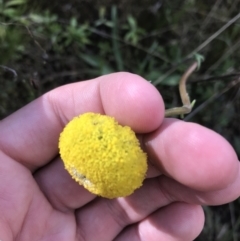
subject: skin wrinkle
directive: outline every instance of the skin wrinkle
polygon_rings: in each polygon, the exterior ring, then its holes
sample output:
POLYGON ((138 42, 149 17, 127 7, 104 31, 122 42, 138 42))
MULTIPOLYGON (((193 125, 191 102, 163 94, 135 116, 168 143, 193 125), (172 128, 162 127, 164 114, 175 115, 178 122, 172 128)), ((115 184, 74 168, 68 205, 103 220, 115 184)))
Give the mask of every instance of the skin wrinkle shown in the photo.
POLYGON ((106 113, 104 107, 103 103, 103 99, 104 97, 102 96, 101 89, 101 83, 103 82, 97 82, 97 92, 96 90, 97 94, 96 92, 97 99, 99 100, 98 104, 99 102, 99 109, 101 110, 100 113, 106 113))
MULTIPOLYGON (((29 237, 29 232, 25 230, 29 228, 28 227, 33 225, 32 223, 28 223, 30 222, 28 221, 32 219, 29 217, 33 216, 34 217, 33 220, 36 220, 36 216, 34 210, 36 210, 39 208, 39 204, 40 204, 47 201, 45 196, 41 196, 43 197, 43 199, 41 198, 37 199, 34 195, 31 199, 31 203, 29 203, 29 207, 28 211, 25 215, 25 217, 21 230, 23 232, 19 232, 21 239, 18 239, 24 241, 27 239, 22 239, 23 234, 25 238, 26 237, 29 237), (27 219, 29 220, 26 220, 27 219)), ((43 224, 39 223, 37 224, 40 224, 40 227, 45 226, 45 229, 43 230, 48 230, 46 229, 50 227, 49 226, 45 221, 43 224)), ((47 208, 51 210, 51 213, 48 214, 49 218, 53 212, 55 212, 52 208, 50 204, 47 208)), ((41 238, 45 235, 44 232, 41 236, 41 238)), ((37 235, 37 233, 34 234, 37 235)), ((37 237, 36 235, 35 237, 37 237)), ((40 238, 39 236, 38 238, 40 238)))
MULTIPOLYGON (((3 196, 4 197, 5 197, 4 203, 6 204, 1 207, 2 212, 1 216, 5 217, 12 233, 15 238, 17 231, 20 227, 19 228, 18 223, 14 222, 15 221, 15 216, 11 216, 13 217, 11 219, 7 218, 8 213, 13 213, 17 216, 21 217, 20 224, 25 218, 25 214, 27 211, 19 206, 20 205, 25 204, 29 205, 31 201, 31 196, 26 197, 21 192, 18 196, 19 200, 21 201, 24 197, 24 201, 16 203, 11 200, 14 198, 12 198, 20 187, 24 186, 25 189, 30 188, 31 188, 31 185, 28 186, 28 184, 29 178, 22 180, 21 178, 14 187, 5 184, 4 186, 4 182, 9 183, 11 179, 15 178, 19 174, 15 172, 12 172, 14 171, 17 165, 21 170, 26 172, 26 177, 27 175, 31 178, 29 171, 24 168, 21 164, 13 162, 15 161, 11 159, 12 158, 7 156, 6 162, 7 163, 2 165, 0 171, 1 171, 0 176, 2 177, 2 181, 0 185, 1 194, 1 200, 3 196), (2 183, 3 187, 1 187, 2 183), (14 227, 12 224, 14 223, 14 227), (12 187, 11 189, 9 188, 12 187), (23 217, 21 216, 24 215, 23 217)), ((2 155, 0 159, 4 157, 5 154, 0 152, 2 155)))
POLYGON ((146 142, 145 144, 144 137, 146 135, 140 134, 136 134, 137 137, 140 143, 140 145, 142 149, 145 153, 147 153, 147 166, 148 164, 146 178, 151 178, 156 177, 162 174, 158 168, 154 165, 154 161, 152 160, 147 152, 146 146, 147 144, 146 142))
POLYGON ((158 210, 138 224, 129 226, 125 229, 118 235, 114 241, 125 241, 128 236, 131 236, 131 241, 150 240, 157 240, 180 241, 192 240, 196 237, 195 232, 199 234, 204 224, 204 215, 201 206, 197 205, 190 205, 180 202, 176 202, 169 205, 158 210), (199 227, 196 231, 194 227, 197 222, 199 227), (186 223, 185 220, 191 220, 191 223, 186 223))
POLYGON ((95 79, 89 81, 83 82, 83 86, 81 86, 81 95, 79 95, 79 89, 73 88, 73 95, 78 97, 76 98, 75 99, 75 104, 74 113, 71 114, 71 116, 65 124, 70 121, 73 117, 77 116, 86 112, 104 113, 104 109, 102 103, 102 98, 100 93, 100 89, 101 83, 95 79), (95 103, 93 105, 92 101, 93 102, 95 103))
MULTIPOLYGON (((79 103, 77 104, 81 106, 81 109, 80 107, 76 105, 76 108, 81 110, 77 112, 76 113, 76 109, 74 114, 75 115, 71 117, 77 116, 82 113, 89 112, 101 113, 102 115, 104 112, 104 108, 102 104, 102 98, 100 92, 100 90, 101 82, 97 81, 97 79, 92 80, 88 81, 87 80, 86 84, 89 83, 80 91, 84 93, 82 97, 81 95, 81 99, 84 99, 79 103)), ((76 93, 77 90, 74 90, 75 94, 79 96, 78 92, 76 93)))
MULTIPOLYGON (((49 225, 48 221, 50 218, 55 211, 55 210, 52 209, 51 205, 48 205, 49 212, 46 219, 47 221, 45 222, 39 222, 38 217, 38 215, 36 218, 35 212, 39 207, 39 203, 43 202, 47 203, 47 201, 44 196, 43 198, 45 199, 37 199, 37 201, 36 202, 36 197, 32 197, 30 205, 29 203, 29 208, 26 214, 25 215, 24 221, 20 231, 18 233, 18 237, 13 240, 24 241, 30 241, 29 237, 34 236, 35 239, 40 240, 45 240, 44 237, 49 234, 45 232, 49 229, 49 226, 51 226, 51 222, 49 225), (33 227, 37 230, 35 231, 33 236, 33 231, 30 229, 29 231, 29 227, 33 227), (33 224, 33 222, 29 222, 29 219, 30 221, 32 216, 32 220, 35 220, 33 224), (38 232, 42 230, 46 231, 41 233, 38 232)), ((40 219, 42 218, 41 216, 40 219)))
MULTIPOLYGON (((0 154, 1 152, 7 156, 11 157, 11 156, 8 150, 8 145, 5 145, 5 142, 1 142, 1 138, 0 141, 0 154)), ((9 127, 9 129, 10 135, 14 135, 14 131, 12 127, 9 127)), ((2 123, 4 120, 3 118, 2 123)))
POLYGON ((130 232, 134 234, 132 235, 134 238, 135 239, 131 238, 131 241, 137 241, 144 240, 140 237, 142 237, 142 233, 140 229, 139 231, 138 225, 131 225, 129 226, 128 226, 124 229, 123 229, 121 233, 117 234, 119 235, 112 241, 125 241, 126 239, 124 237, 122 238, 123 235, 130 230, 132 231, 130 232))
POLYGON ((125 209, 129 209, 130 206, 131 208, 128 214, 128 219, 131 220, 131 223, 134 223, 144 219, 151 213, 155 212, 159 207, 162 207, 167 205, 171 202, 170 201, 163 191, 163 190, 160 184, 159 186, 158 178, 155 178, 151 179, 146 179, 145 181, 145 185, 144 189, 140 189, 136 191, 133 195, 128 197, 119 199, 119 204, 125 209), (144 192, 146 192, 146 196, 145 199, 141 200, 140 199, 144 192), (152 207, 151 209, 148 207, 152 207))
POLYGON ((75 214, 77 230, 76 233, 77 241, 81 240, 82 241, 87 241, 87 235, 84 231, 84 228, 82 228, 83 224, 85 221, 85 220, 81 218, 81 210, 92 205, 94 205, 94 203, 99 202, 101 199, 101 202, 104 201, 103 199, 97 196, 96 197, 84 205, 79 208, 80 209, 75 210, 75 214))
MULTIPOLYGON (((124 97, 123 101, 125 101, 123 105, 127 107, 128 103, 134 102, 136 97, 136 96, 140 94, 139 91, 139 90, 136 85, 130 85, 126 92, 125 91, 124 95, 128 96, 127 101, 124 97)), ((122 82, 118 82, 120 83, 119 85, 118 92, 121 92, 123 88, 123 86, 122 82)), ((137 107, 136 105, 136 110, 140 108, 139 107, 140 103, 138 102, 136 103, 137 107)), ((124 112, 126 111, 126 107, 123 111, 124 112)))
MULTIPOLYGON (((25 223, 27 222, 26 220, 28 217, 29 212, 31 208, 29 208, 25 214, 21 223, 22 223, 20 229, 19 227, 18 232, 15 237, 14 240, 21 240, 22 233, 25 227, 25 223)), ((32 199, 33 201, 32 197, 28 206, 31 207, 32 203, 32 199)))
MULTIPOLYGON (((139 229, 139 224, 135 225, 132 225, 128 226, 120 233, 118 235, 113 241, 126 241, 126 237, 129 236, 131 237, 131 241, 136 241, 145 240, 141 237, 143 237, 142 231, 143 230, 139 229)), ((149 238, 148 240, 150 240, 149 238)))
MULTIPOLYGON (((187 198, 186 197, 186 192, 182 191, 184 192, 174 192, 173 189, 169 188, 169 182, 173 182, 175 181, 170 178, 165 176, 161 176, 163 177, 159 178, 159 184, 164 191, 164 194, 167 196, 168 200, 171 200, 171 203, 178 201, 180 201, 191 204, 200 204, 197 202, 192 202, 187 198), (177 195, 175 194, 177 193, 177 195)), ((190 190, 191 189, 186 187, 186 189, 190 190)), ((177 189, 177 188, 178 187, 174 188, 177 189)), ((180 183, 179 185, 181 185, 180 183)))
POLYGON ((81 209, 85 207, 85 208, 91 205, 99 199, 97 196, 95 199, 87 203, 87 204, 80 208, 75 210, 76 228, 77 226, 76 234, 77 240, 85 241, 89 241, 87 239, 88 233, 87 235, 86 230, 87 229, 83 228, 84 226, 84 222, 85 220, 80 217, 82 216, 77 213, 81 212, 81 209))
POLYGON ((101 82, 94 80, 89 81, 82 81, 78 88, 72 88, 72 86, 76 84, 74 83, 63 86, 51 91, 46 94, 49 101, 49 105, 51 108, 54 114, 61 123, 61 129, 63 129, 66 124, 74 117, 87 111, 86 109, 93 111, 91 112, 104 113, 103 109, 102 102, 100 94, 100 90, 101 82), (95 105, 89 104, 93 100, 92 96, 94 96, 95 105), (62 95, 63 88, 65 93, 66 92, 69 94, 62 95), (94 108, 92 106, 98 106, 94 108), (59 100, 59 95, 61 97, 59 100), (78 94, 81 93, 81 95, 78 94))
MULTIPOLYGON (((53 190, 51 191, 52 195, 50 196, 45 194, 47 193, 49 192, 49 189, 47 185, 45 185, 46 183, 42 182, 42 179, 37 177, 38 173, 38 171, 35 175, 35 179, 39 187, 39 188, 45 195, 45 197, 53 207, 55 209, 62 212, 67 212, 67 210, 70 211, 69 209, 66 210, 62 210, 64 209, 60 207, 66 207, 66 206, 62 201, 56 194, 55 196, 55 189, 51 189, 53 190)), ((46 166, 43 168, 48 168, 48 166, 52 164, 52 162, 46 166)))
MULTIPOLYGON (((60 227, 54 227, 53 230, 50 231, 52 232, 47 234, 47 239, 50 240, 60 240, 55 238, 57 237, 61 234, 62 230, 62 229, 59 224, 58 226, 60 227)), ((47 230, 52 224, 53 223, 49 222, 49 221, 45 223, 45 227, 44 230, 47 230)), ((46 234, 44 233, 42 234, 42 238, 41 240, 45 241, 46 239, 46 234)), ((70 235, 64 235, 67 237, 65 238, 69 238, 70 236, 70 240, 72 240, 71 237, 72 235, 68 234, 70 235)), ((51 215, 55 215, 56 213, 57 212, 53 209, 52 208, 52 212, 53 214, 51 215)), ((66 226, 67 226, 67 222, 64 222, 66 226)), ((74 234, 77 232, 75 231, 76 232, 71 232, 74 234)), ((67 239, 65 239, 61 239, 64 241, 67 239)), ((50 219, 49 217, 48 221, 50 219)), ((68 215, 67 213, 66 215, 68 215)), ((49 216, 51 216, 50 214, 49 216)), ((71 216, 73 216, 72 214, 71 216)))
MULTIPOLYGON (((5 155, 10 157, 11 159, 15 159, 14 155, 13 157, 12 155, 12 151, 9 150, 9 145, 6 144, 8 143, 3 142, 2 143, 0 138, 0 148, 1 152, 5 154, 5 155)), ((20 163, 27 167, 29 167, 22 158, 18 157, 17 160, 20 163)), ((12 136, 16 135, 15 134, 15 130, 14 129, 10 127, 11 131, 10 129, 10 132, 13 132, 9 134, 12 136)), ((28 140, 27 143, 24 138, 26 137, 23 135, 22 134, 22 138, 21 142, 22 140, 21 146, 23 142, 27 144, 28 140)), ((14 147, 11 148, 14 148, 16 151, 19 148, 16 144, 14 147)))
MULTIPOLYGON (((145 135, 143 140, 144 146, 144 151, 147 152, 148 156, 149 168, 153 169, 149 172, 153 172, 156 176, 163 175, 164 172, 166 176, 166 170, 164 170, 164 166, 163 166, 161 161, 153 149, 152 150, 151 140, 149 141, 148 139, 147 141, 145 140, 149 138, 148 137, 148 136, 153 134, 154 136, 154 132, 149 134, 145 135)), ((163 138, 159 140, 159 146, 161 146, 161 150, 164 154, 165 156, 166 150, 166 145, 164 145, 163 138)))
POLYGON ((14 233, 12 229, 11 228, 11 224, 8 220, 4 215, 2 212, 0 215, 0 240, 3 241, 14 240, 14 233), (2 236, 3 234, 8 235, 6 236, 2 236))
POLYGON ((119 205, 117 200, 110 200, 106 199, 103 201, 105 201, 108 211, 109 209, 110 214, 113 218, 114 220, 120 228, 124 228, 126 226, 131 223, 127 214, 125 211, 125 209, 119 205))
POLYGON ((178 200, 175 196, 171 194, 167 188, 163 186, 162 185, 161 181, 164 176, 162 175, 157 178, 158 182, 157 181, 158 185, 158 189, 160 192, 165 198, 168 202, 169 203, 165 205, 165 206, 178 200))
POLYGON ((76 220, 76 228, 77 226, 76 231, 76 241, 87 241, 86 239, 86 235, 84 231, 83 229, 82 231, 81 225, 82 227, 80 219, 76 217, 78 216, 76 215, 74 215, 76 220))
MULTIPOLYGON (((108 104, 105 102, 109 100, 104 96, 108 96, 110 95, 111 97, 111 92, 112 90, 111 85, 107 85, 107 88, 105 84, 106 83, 99 82, 101 83, 103 83, 99 85, 99 93, 101 101, 102 107, 104 111, 104 113, 108 113, 109 115, 109 110, 107 109, 108 105, 108 104)), ((122 82, 118 80, 120 79, 115 79, 116 86, 115 87, 117 86, 118 91, 117 92, 121 93, 121 88, 119 88, 119 87, 121 83, 122 82)), ((114 102, 115 104, 115 99, 112 100, 113 105, 115 105, 114 102)), ((112 116, 115 117, 114 113, 113 112, 112 116)), ((120 124, 122 123, 120 122, 119 122, 120 124)))
POLYGON ((108 206, 105 201, 105 199, 97 198, 94 201, 85 206, 88 209, 82 210, 81 209, 76 213, 77 219, 77 224, 83 228, 81 236, 83 236, 84 237, 86 241, 94 240, 95 241, 96 240, 96 236, 92 231, 92 227, 94 227, 95 234, 97 234, 98 240, 110 241, 111 240, 121 231, 121 227, 119 227, 119 224, 115 222, 115 217, 113 217, 111 212, 110 211, 108 206), (96 206, 100 206, 100 209, 96 210, 96 206), (111 224, 112 228, 110 230, 108 229, 111 224), (105 224, 102 223, 102 220, 104 220, 105 224), (104 235, 107 233, 108 231, 108 235, 104 235), (87 232, 86 234, 83 232, 87 232))
POLYGON ((70 106, 74 105, 74 110, 76 105, 74 101, 74 89, 70 88, 69 87, 73 84, 70 84, 65 87, 67 87, 66 90, 68 98, 63 98, 59 99, 59 93, 63 87, 61 87, 55 91, 51 91, 45 95, 47 97, 50 109, 50 112, 53 112, 58 122, 60 127, 59 129, 63 129, 67 122, 69 122, 69 110, 68 108, 64 108, 64 106, 70 106))
POLYGON ((46 96, 46 97, 48 100, 49 105, 54 114, 54 116, 57 116, 59 121, 60 126, 63 128, 68 121, 68 120, 65 114, 64 113, 63 108, 58 108, 58 104, 57 104, 58 102, 56 100, 56 96, 54 91, 49 92, 46 96))
MULTIPOLYGON (((63 201, 60 197, 57 196, 60 194, 56 194, 54 198, 54 199, 49 200, 52 204, 55 210, 56 208, 56 210, 61 212, 64 213, 70 213, 74 211, 75 209, 71 207, 65 203, 63 201)), ((53 191, 53 195, 54 197, 54 193, 53 191)))
POLYGON ((42 191, 44 194, 52 204, 54 208, 62 212, 67 212, 80 207, 78 206, 83 206, 87 203, 92 201, 96 197, 90 193, 77 183, 71 177, 64 168, 62 161, 59 156, 46 166, 41 169, 35 174, 35 178, 42 191), (69 198, 73 199, 70 203, 69 198), (60 187, 64 186, 63 189, 60 187), (55 196, 53 195, 55 191, 55 196))

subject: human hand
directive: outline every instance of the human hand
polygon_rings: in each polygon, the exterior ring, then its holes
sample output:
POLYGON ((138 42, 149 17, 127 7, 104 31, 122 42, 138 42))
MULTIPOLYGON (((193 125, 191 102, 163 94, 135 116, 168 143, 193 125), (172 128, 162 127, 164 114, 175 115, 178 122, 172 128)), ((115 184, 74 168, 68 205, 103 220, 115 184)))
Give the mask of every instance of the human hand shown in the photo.
POLYGON ((199 125, 174 119, 164 119, 164 104, 157 90, 149 83, 138 76, 126 73, 118 73, 100 77, 94 80, 67 85, 56 89, 46 94, 0 122, 0 241, 33 241, 37 240, 48 241, 106 241, 110 240, 121 241, 159 240, 170 241, 191 241, 201 232, 204 222, 204 216, 201 205, 217 205, 232 201, 240 195, 240 178, 239 163, 233 149, 221 136, 199 125), (59 135, 63 128, 73 117, 86 112, 96 112, 115 117, 120 124, 129 126, 138 134, 143 146, 149 157, 149 167, 146 179, 142 187, 134 192, 131 196, 111 200, 97 197, 86 190, 75 182, 65 170, 58 154, 58 141, 59 135))

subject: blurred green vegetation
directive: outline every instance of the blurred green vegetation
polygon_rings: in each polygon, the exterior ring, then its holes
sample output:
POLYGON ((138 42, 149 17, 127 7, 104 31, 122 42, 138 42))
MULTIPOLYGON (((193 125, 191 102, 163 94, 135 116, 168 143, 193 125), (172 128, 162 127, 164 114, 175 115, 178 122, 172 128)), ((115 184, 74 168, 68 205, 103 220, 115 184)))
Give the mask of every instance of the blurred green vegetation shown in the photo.
MULTIPOLYGON (((0 0, 0 118, 3 118, 49 90, 64 84, 87 79, 118 71, 127 71, 141 75, 157 87, 163 96, 167 108, 181 105, 178 90, 178 81, 182 74, 198 55, 204 56, 205 60, 202 64, 200 70, 191 76, 188 86, 190 96, 196 100, 194 111, 186 117, 186 121, 196 122, 215 130, 229 140, 240 156, 239 94, 240 52, 240 1, 206 1, 187 0, 163 1, 152 0, 144 1, 129 0, 113 1, 108 0, 102 1, 76 1, 72 0, 66 1, 27 0, 0 0)), ((240 226, 239 209, 240 205, 239 200, 228 205, 214 208, 206 208, 206 225, 198 241, 235 241, 240 240, 240 226)))

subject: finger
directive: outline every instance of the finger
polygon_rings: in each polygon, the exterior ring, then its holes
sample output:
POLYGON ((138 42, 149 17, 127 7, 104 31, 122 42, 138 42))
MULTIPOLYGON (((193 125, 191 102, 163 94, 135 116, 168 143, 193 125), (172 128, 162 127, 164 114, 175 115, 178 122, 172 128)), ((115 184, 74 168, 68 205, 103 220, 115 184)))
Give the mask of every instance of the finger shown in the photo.
POLYGON ((93 240, 95 241, 97 236, 99 241, 104 240, 102 241, 112 240, 127 226, 140 221, 146 218, 146 217, 160 208, 167 205, 171 202, 165 195, 162 191, 161 187, 157 178, 150 179, 146 179, 143 186, 139 189, 138 189, 131 195, 125 198, 111 199, 107 199, 99 198, 94 200, 88 204, 81 208, 76 212, 76 218, 78 226, 78 233, 80 238, 81 236, 83 240, 87 240, 89 241, 93 240))
POLYGON ((164 114, 164 106, 161 97, 156 89, 147 81, 136 75, 125 73, 117 73, 103 76, 94 80, 67 85, 54 90, 46 94, 0 122, 0 148, 11 157, 33 170, 44 165, 54 158, 58 152, 58 141, 59 135, 65 124, 75 116, 85 112, 93 112, 104 113, 114 117, 123 125, 129 125, 135 131, 141 133, 152 131, 160 125, 164 114))
POLYGON ((144 137, 145 147, 148 153, 150 160, 162 173, 191 188, 203 191, 207 191, 221 189, 227 186, 237 178, 239 166, 239 163, 235 152, 228 142, 222 137, 216 133, 202 126, 192 123, 187 123, 179 120, 171 119, 166 119, 158 130, 144 137))
POLYGON ((163 208, 158 210, 154 213, 138 224, 135 224, 125 229, 114 241, 124 241, 128 240, 135 241, 143 241, 147 240, 156 241, 162 240, 167 241, 192 241, 199 235, 202 230, 204 223, 204 215, 201 206, 194 205, 190 205, 185 203, 173 203, 163 208))
MULTIPOLYGON (((168 177, 163 176, 159 177, 159 184, 162 188, 162 192, 164 193, 168 200, 171 200, 171 202, 179 201, 193 204, 206 205, 221 205, 232 201, 240 197, 240 172, 238 172, 237 179, 236 177, 235 181, 230 184, 226 187, 218 190, 212 191, 206 191, 206 192, 195 190, 185 186, 174 180, 168 177)), ((240 170, 240 163, 239 166, 238 170, 240 170)))

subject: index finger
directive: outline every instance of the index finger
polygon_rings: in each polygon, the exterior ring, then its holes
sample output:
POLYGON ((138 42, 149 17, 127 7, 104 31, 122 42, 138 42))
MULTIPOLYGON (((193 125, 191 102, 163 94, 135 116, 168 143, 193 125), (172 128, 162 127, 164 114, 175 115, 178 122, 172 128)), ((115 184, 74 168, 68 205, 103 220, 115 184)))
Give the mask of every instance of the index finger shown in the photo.
POLYGON ((56 89, 46 94, 19 110, 0 122, 0 149, 12 158, 23 164, 33 171, 51 161, 58 154, 58 138, 63 128, 73 117, 86 112, 93 112, 105 114, 115 117, 120 124, 130 126, 135 132, 142 133, 153 131, 161 124, 164 114, 164 105, 161 97, 157 90, 148 82, 139 76, 128 73, 115 73, 92 80, 78 83, 70 84, 56 89))

